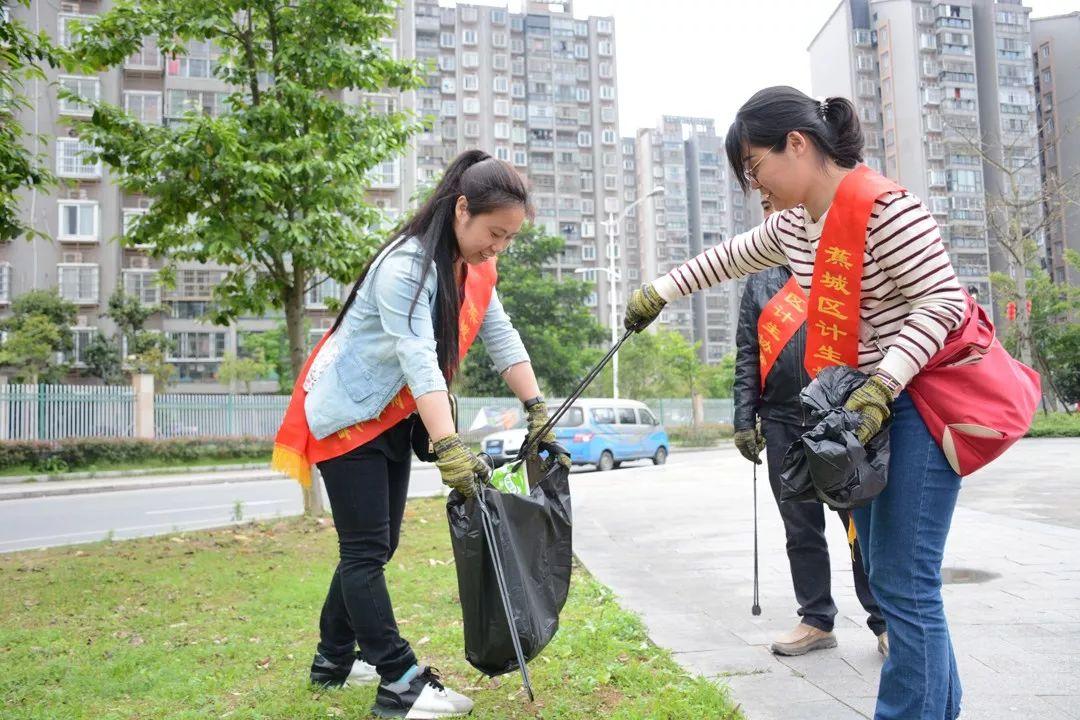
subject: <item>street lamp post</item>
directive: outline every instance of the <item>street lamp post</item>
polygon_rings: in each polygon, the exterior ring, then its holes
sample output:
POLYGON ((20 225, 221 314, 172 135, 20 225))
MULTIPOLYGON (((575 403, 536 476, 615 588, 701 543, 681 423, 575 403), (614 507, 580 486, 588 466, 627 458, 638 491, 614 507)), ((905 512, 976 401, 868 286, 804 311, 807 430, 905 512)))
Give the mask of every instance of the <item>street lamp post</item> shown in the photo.
MULTIPOLYGON (((609 318, 612 347, 618 342, 616 290, 616 282, 621 280, 615 268, 615 242, 619 225, 635 207, 653 197, 664 193, 664 187, 656 186, 647 194, 629 205, 617 216, 613 213, 608 213, 608 220, 603 223, 607 231, 608 242, 607 246, 608 262, 608 268, 595 268, 601 271, 607 272, 609 281, 609 318)), ((618 382, 618 353, 612 358, 613 378, 613 399, 619 399, 618 382)), ((575 273, 584 273, 588 269, 578 268, 575 273)))

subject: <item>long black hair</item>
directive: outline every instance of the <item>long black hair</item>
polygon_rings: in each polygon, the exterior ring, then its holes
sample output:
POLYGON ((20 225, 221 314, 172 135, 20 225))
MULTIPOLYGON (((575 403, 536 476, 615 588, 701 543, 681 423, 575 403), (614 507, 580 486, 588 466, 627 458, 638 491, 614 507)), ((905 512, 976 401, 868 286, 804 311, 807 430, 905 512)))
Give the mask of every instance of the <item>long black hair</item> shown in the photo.
POLYGON ((821 103, 793 87, 775 86, 758 91, 739 109, 725 139, 725 150, 731 167, 744 192, 750 188, 744 174, 744 157, 749 146, 767 147, 779 151, 785 149, 789 132, 799 131, 808 137, 825 157, 831 158, 839 167, 854 168, 862 159, 864 140, 855 108, 851 101, 842 97, 830 97, 821 103))
POLYGON ((459 320, 459 287, 454 265, 459 256, 458 242, 454 230, 455 207, 459 197, 465 196, 469 215, 474 216, 513 206, 521 206, 531 217, 532 211, 526 181, 512 166, 479 150, 470 150, 462 153, 450 164, 428 198, 390 237, 362 270, 332 327, 332 332, 338 328, 355 299, 358 291, 377 258, 387 249, 416 236, 423 249, 422 272, 410 308, 410 320, 433 261, 437 272, 437 295, 434 325, 439 366, 448 383, 457 370, 459 356, 458 330, 459 320))

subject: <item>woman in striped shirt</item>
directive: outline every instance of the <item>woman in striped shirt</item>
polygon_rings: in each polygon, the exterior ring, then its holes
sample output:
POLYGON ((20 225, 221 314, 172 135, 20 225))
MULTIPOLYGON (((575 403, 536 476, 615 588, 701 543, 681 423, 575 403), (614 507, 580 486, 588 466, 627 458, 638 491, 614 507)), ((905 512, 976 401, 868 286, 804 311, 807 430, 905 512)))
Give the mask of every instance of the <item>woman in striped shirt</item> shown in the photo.
MULTIPOLYGON (((881 672, 876 720, 952 720, 959 714, 961 690, 941 597, 941 561, 960 483, 904 389, 963 319, 966 301, 941 240, 936 221, 918 198, 903 190, 877 196, 866 225, 858 313, 857 366, 870 377, 848 400, 847 408, 860 414, 859 440, 866 443, 891 415, 889 485, 869 506, 855 510, 857 532, 874 593, 884 612, 890 639, 890 653, 881 672)), ((740 110, 725 139, 728 158, 744 189, 757 189, 779 209, 758 227, 708 250, 634 292, 627 304, 626 328, 640 331, 658 316, 667 302, 721 282, 782 264, 789 265, 802 291, 810 293, 823 228, 839 185, 862 161, 863 135, 852 103, 841 97, 819 102, 792 88, 774 87, 757 92, 740 110)))

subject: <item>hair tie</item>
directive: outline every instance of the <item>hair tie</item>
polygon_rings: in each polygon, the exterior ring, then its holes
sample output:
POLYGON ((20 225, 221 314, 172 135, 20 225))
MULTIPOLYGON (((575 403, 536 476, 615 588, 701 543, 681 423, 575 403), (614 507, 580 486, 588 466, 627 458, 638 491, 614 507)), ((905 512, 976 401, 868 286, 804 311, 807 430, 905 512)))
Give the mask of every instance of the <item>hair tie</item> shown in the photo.
POLYGON ((819 105, 819 113, 822 119, 825 120, 827 115, 828 105, 828 99, 822 99, 818 101, 819 105))

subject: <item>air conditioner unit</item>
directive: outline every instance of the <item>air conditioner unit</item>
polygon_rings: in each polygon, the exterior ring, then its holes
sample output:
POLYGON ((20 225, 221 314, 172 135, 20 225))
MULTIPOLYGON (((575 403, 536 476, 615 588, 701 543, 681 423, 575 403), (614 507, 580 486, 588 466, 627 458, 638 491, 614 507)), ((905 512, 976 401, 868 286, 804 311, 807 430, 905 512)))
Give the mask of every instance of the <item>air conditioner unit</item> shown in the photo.
POLYGON ((62 259, 63 263, 83 263, 83 252, 64 252, 62 255, 62 259))
POLYGON ((130 258, 129 267, 133 269, 148 269, 150 266, 148 257, 142 256, 135 256, 130 258))
POLYGON ((76 327, 85 327, 89 325, 88 320, 88 316, 84 315, 77 315, 76 320, 76 327))
POLYGON ((149 198, 140 198, 138 202, 138 208, 143 209, 149 209, 152 204, 152 200, 149 198))
POLYGON ((80 14, 80 2, 75 2, 68 1, 60 3, 60 12, 67 13, 80 14))

